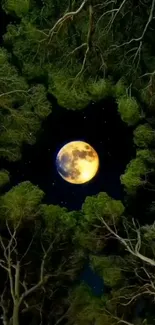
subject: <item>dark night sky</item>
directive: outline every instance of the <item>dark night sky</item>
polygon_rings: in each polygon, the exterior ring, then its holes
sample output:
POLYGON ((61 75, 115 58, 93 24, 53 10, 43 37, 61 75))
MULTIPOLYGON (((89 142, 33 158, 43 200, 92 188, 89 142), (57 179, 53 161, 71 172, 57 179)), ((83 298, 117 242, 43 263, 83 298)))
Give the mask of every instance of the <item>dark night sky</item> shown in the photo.
MULTIPOLYGON (((11 180, 10 187, 17 184, 22 181, 29 180, 33 183, 38 185, 45 193, 45 202, 64 206, 69 209, 79 209, 81 206, 86 196, 97 194, 98 192, 105 191, 111 196, 117 199, 121 199, 122 195, 122 189, 120 183, 120 176, 123 172, 126 165, 134 154, 132 142, 132 130, 123 123, 117 113, 117 107, 115 103, 109 99, 100 103, 92 103, 87 109, 80 111, 70 111, 54 105, 52 114, 49 117, 46 122, 43 123, 42 132, 34 147, 25 146, 22 156, 22 161, 15 163, 7 163, 3 161, 0 167, 8 169, 11 174, 11 180), (56 169, 55 159, 58 152, 63 145, 70 141, 79 140, 85 141, 92 145, 99 155, 100 163, 100 168, 95 178, 86 184, 80 185, 69 184, 60 177, 56 169)), ((104 284, 102 279, 90 269, 89 264, 87 264, 82 273, 80 279, 88 284, 92 288, 94 295, 103 295, 104 284)), ((6 26, 10 21, 11 17, 7 16, 1 9, 0 14, 1 27, 0 30, 0 44, 2 41, 2 36, 6 30, 6 26)))
MULTIPOLYGON (((14 163, 4 163, 2 167, 8 169, 11 174, 11 180, 10 187, 17 184, 22 181, 29 180, 34 184, 38 185, 45 193, 45 203, 57 204, 66 207, 70 210, 75 209, 80 209, 83 202, 86 196, 91 196, 105 190, 111 196, 117 199, 121 199, 123 190, 120 184, 120 177, 134 152, 132 140, 132 130, 122 122, 117 112, 117 107, 113 100, 105 100, 100 103, 93 103, 83 111, 72 111, 61 108, 55 103, 51 114, 43 124, 40 135, 37 139, 37 143, 33 146, 26 146, 23 148, 22 161, 14 163), (65 144, 75 140, 80 140, 85 141, 92 145, 99 155, 100 163, 100 167, 98 173, 90 182, 80 185, 74 185, 67 182, 60 177, 56 168, 56 156, 61 147, 65 144)), ((84 281, 92 290, 94 294, 98 296, 102 295, 105 290, 103 279, 90 268, 88 262, 85 266, 79 279, 80 281, 84 281)))
POLYGON ((42 132, 39 137, 35 146, 32 147, 28 146, 23 150, 23 160, 17 163, 12 163, 8 166, 5 164, 5 168, 9 168, 12 175, 11 185, 14 185, 21 181, 28 180, 37 185, 45 192, 45 199, 47 203, 58 204, 69 209, 79 209, 86 196, 97 194, 98 192, 105 191, 111 196, 115 198, 121 198, 122 190, 120 183, 120 176, 123 172, 127 163, 130 161, 132 153, 132 130, 125 125, 121 120, 117 112, 116 104, 113 101, 107 100, 100 103, 93 103, 83 111, 70 111, 54 105, 52 114, 48 117, 47 121, 43 123, 42 132), (67 182, 60 177, 56 169, 55 159, 58 152, 63 145, 70 141, 79 140, 85 141, 92 145, 99 155, 100 163, 100 167, 98 172, 94 179, 89 182, 82 185, 74 185, 67 182))

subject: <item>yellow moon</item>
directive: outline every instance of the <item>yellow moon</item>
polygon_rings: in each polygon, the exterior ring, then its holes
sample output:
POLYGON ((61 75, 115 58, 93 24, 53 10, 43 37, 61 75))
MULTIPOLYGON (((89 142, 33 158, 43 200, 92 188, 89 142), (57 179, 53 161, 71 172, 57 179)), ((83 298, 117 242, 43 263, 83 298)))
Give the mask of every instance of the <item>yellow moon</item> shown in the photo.
POLYGON ((61 177, 68 182, 69 182, 73 184, 82 184, 87 182, 93 178, 96 174, 98 170, 99 166, 99 158, 97 153, 92 146, 91 147, 88 143, 81 141, 72 141, 63 146, 58 153, 56 158, 56 162, 57 170, 61 177))

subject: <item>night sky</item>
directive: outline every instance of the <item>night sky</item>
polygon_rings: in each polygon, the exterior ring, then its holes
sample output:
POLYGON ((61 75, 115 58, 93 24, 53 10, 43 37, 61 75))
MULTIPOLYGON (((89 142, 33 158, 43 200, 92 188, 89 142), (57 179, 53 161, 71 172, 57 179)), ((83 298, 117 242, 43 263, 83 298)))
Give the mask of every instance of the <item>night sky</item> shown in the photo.
MULTIPOLYGON (((53 204, 64 206, 70 210, 80 209, 86 197, 104 191, 114 198, 118 199, 122 199, 123 190, 120 183, 120 176, 124 171, 127 164, 131 159, 134 154, 132 135, 133 130, 125 125, 121 120, 117 111, 117 106, 113 100, 105 100, 99 103, 91 103, 86 109, 79 111, 71 111, 60 107, 54 102, 52 113, 43 124, 39 135, 38 135, 36 144, 32 146, 27 145, 23 147, 22 160, 15 163, 9 163, 3 162, 1 167, 9 170, 11 175, 11 181, 9 185, 10 188, 20 182, 27 180, 40 187, 45 193, 44 203, 53 204), (71 141, 80 140, 87 142, 95 149, 99 156, 100 162, 100 167, 96 176, 90 182, 80 185, 75 185, 67 182, 58 174, 56 164, 56 156, 62 146, 71 141)), ((89 257, 79 278, 79 280, 90 286, 94 295, 99 296, 103 294, 106 290, 103 279, 90 268, 89 257)))
MULTIPOLYGON (((55 101, 52 109, 52 113, 43 124, 41 131, 34 146, 25 145, 22 154, 22 159, 20 162, 10 163, 1 160, 1 168, 7 168, 11 175, 11 180, 8 189, 22 181, 28 180, 37 185, 45 192, 45 197, 44 202, 50 204, 56 204, 67 207, 69 210, 76 209, 80 209, 83 202, 86 196, 90 196, 98 193, 104 191, 114 198, 118 199, 122 199, 123 190, 120 183, 120 176, 124 171, 127 164, 131 159, 135 152, 133 147, 132 128, 130 128, 122 122, 117 112, 117 106, 113 100, 104 100, 99 103, 91 103, 85 110, 77 111, 73 111, 67 110, 58 106, 55 101), (100 161, 100 167, 96 176, 88 183, 81 185, 74 185, 67 182, 61 178, 57 171, 56 164, 56 157, 59 150, 68 142, 77 140, 88 142, 97 151, 100 161)), ((105 290, 103 281, 89 266, 89 260, 82 272, 79 280, 83 281, 89 285, 95 295, 101 295, 105 290)), ((6 26, 12 18, 1 10, 0 15, 1 26, 0 43, 2 42, 2 36, 6 30, 6 26)), ((139 305, 142 310, 142 303, 139 305)))
POLYGON ((72 111, 59 107, 55 102, 52 109, 52 113, 43 124, 40 134, 38 135, 37 142, 34 146, 24 146, 23 151, 22 160, 19 162, 8 164, 5 163, 3 167, 8 168, 12 176, 10 186, 15 185, 24 180, 30 180, 33 184, 37 184, 45 193, 45 202, 67 207, 69 210, 76 209, 80 209, 85 197, 96 194, 101 191, 105 191, 114 198, 121 199, 122 193, 122 188, 120 184, 120 176, 123 172, 127 163, 129 162, 133 153, 132 134, 132 130, 122 122, 117 112, 117 107, 114 101, 110 100, 105 100, 97 104, 93 102, 86 109, 79 111, 72 111), (81 140, 89 143, 98 153, 100 161, 100 167, 96 176, 89 182, 82 185, 77 185, 71 184, 62 179, 57 171, 56 164, 56 156, 61 147, 67 143, 76 140, 81 140))

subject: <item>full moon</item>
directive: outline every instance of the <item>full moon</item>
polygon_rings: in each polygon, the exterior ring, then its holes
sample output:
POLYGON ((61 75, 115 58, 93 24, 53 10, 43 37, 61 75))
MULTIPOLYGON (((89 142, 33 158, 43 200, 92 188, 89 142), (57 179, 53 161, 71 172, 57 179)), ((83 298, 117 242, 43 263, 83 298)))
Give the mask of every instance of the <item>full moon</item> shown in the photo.
POLYGON ((73 184, 82 184, 87 182, 93 178, 96 174, 99 167, 99 160, 98 155, 94 148, 87 143, 82 141, 72 141, 63 146, 58 153, 56 158, 56 162, 57 170, 60 176, 65 180, 73 184))

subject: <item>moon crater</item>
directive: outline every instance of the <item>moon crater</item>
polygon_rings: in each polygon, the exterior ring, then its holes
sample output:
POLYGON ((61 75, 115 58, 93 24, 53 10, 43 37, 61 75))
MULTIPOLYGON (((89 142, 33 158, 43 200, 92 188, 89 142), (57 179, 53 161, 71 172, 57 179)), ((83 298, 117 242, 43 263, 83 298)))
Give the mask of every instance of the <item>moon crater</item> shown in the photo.
POLYGON ((97 172, 99 165, 99 159, 97 154, 93 147, 92 147, 88 144, 86 142, 80 141, 72 141, 67 144, 61 148, 57 155, 56 160, 56 162, 57 170, 61 177, 67 181, 74 184, 82 184, 87 182, 95 176, 97 172))

